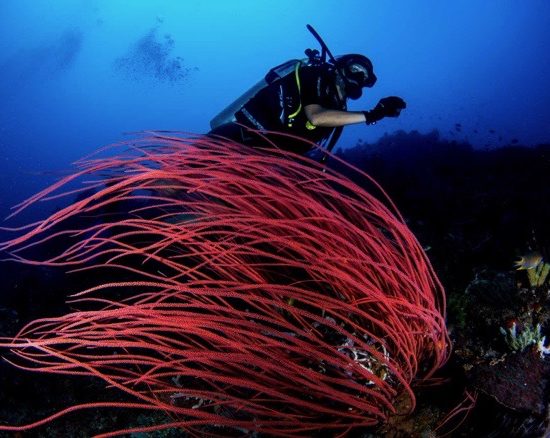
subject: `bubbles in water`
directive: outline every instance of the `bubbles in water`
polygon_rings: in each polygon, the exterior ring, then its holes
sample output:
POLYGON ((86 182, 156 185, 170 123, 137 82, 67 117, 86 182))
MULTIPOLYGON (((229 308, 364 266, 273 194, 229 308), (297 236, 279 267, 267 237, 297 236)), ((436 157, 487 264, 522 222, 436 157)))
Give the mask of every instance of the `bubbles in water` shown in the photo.
POLYGON ((157 28, 153 28, 137 41, 129 50, 127 54, 116 59, 114 63, 114 68, 130 79, 137 80, 148 78, 152 78, 160 82, 173 83, 180 82, 184 80, 189 76, 190 72, 197 69, 186 66, 181 57, 172 55, 176 43, 170 34, 165 34, 162 38, 157 35, 157 28))

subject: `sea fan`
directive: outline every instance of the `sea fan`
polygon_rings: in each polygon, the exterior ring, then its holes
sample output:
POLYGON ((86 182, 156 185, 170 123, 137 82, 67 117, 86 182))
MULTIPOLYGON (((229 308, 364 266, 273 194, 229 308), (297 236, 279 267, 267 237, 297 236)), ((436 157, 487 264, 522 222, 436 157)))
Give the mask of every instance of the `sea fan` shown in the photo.
POLYGON ((74 406, 28 426, 0 426, 0 430, 20 430, 37 426, 76 409, 102 406, 160 410, 169 414, 171 421, 158 425, 105 433, 101 436, 178 427, 192 434, 209 436, 254 433, 282 436, 312 436, 323 430, 338 433, 382 423, 395 408, 397 396, 408 395, 410 411, 414 408, 413 380, 427 379, 448 359, 449 345, 444 318, 445 294, 423 250, 381 187, 358 170, 350 168, 380 199, 353 181, 307 158, 280 151, 247 148, 223 139, 155 133, 110 148, 111 156, 78 161, 79 171, 17 206, 15 214, 37 202, 78 194, 77 200, 38 223, 19 230, 19 235, 2 247, 21 262, 93 271, 98 285, 72 295, 71 302, 79 310, 60 317, 30 322, 13 340, 4 340, 2 346, 11 348, 15 365, 49 373, 95 376, 135 397, 136 403, 104 402, 74 406), (63 248, 40 259, 38 248, 63 248), (82 179, 86 183, 76 189, 68 187, 82 179))

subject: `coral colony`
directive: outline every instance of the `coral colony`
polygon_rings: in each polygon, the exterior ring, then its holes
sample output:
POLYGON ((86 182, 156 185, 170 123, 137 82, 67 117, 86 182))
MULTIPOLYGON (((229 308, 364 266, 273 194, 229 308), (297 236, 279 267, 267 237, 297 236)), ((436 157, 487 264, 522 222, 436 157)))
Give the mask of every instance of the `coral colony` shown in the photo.
MULTIPOLYGON (((93 376, 134 397, 135 402, 102 402, 72 406, 29 425, 0 425, 0 430, 18 431, 39 426, 77 409, 116 407, 167 412, 168 423, 107 432, 100 436, 177 427, 196 435, 254 432, 287 436, 311 436, 321 430, 344 434, 351 429, 379 424, 397 409, 396 398, 409 400, 401 412, 416 407, 412 383, 425 381, 447 360, 450 348, 445 323, 445 294, 424 252, 381 187, 370 181, 380 199, 343 176, 309 159, 280 152, 249 149, 221 139, 155 133, 109 148, 110 157, 81 160, 78 171, 19 205, 14 214, 41 201, 78 198, 42 221, 18 230, 18 235, 2 247, 20 262, 93 273, 98 283, 85 290, 73 291, 69 299, 76 311, 59 317, 39 319, 25 326, 15 338, 1 342, 11 350, 10 360, 17 366, 44 373, 93 376), (58 248, 42 258, 40 248, 58 248)), ((370 179, 355 169, 358 177, 370 179)))

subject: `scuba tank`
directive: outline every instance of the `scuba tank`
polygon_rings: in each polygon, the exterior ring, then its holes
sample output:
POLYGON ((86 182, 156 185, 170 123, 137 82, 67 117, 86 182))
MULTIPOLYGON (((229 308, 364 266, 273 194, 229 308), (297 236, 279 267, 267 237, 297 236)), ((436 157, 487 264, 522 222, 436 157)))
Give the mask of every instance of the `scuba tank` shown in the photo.
POLYGON ((224 124, 236 121, 235 114, 252 98, 261 90, 267 86, 293 72, 296 68, 297 64, 301 64, 308 61, 306 59, 300 60, 296 59, 292 59, 273 68, 259 81, 217 115, 210 121, 210 127, 213 129, 224 124))
POLYGON ((321 65, 326 64, 326 56, 328 55, 332 64, 334 64, 335 60, 328 48, 317 32, 308 23, 307 28, 317 40, 321 46, 322 54, 317 50, 311 49, 305 49, 306 58, 302 59, 293 59, 283 63, 271 69, 264 77, 218 114, 210 121, 210 128, 214 129, 224 124, 236 121, 235 114, 252 98, 261 90, 267 86, 295 71, 302 65, 321 65))

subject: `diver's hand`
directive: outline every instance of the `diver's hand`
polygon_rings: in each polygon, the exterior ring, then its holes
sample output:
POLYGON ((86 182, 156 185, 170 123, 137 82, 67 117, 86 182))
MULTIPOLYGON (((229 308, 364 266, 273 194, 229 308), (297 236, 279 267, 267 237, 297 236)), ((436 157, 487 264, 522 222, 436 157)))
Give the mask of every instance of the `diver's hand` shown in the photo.
POLYGON ((390 96, 381 99, 375 108, 375 109, 380 107, 385 117, 398 117, 401 111, 406 108, 406 103, 402 98, 395 96, 390 96))
POLYGON ((365 118, 367 124, 373 124, 385 117, 398 117, 402 109, 406 108, 406 103, 402 98, 395 96, 391 96, 380 99, 380 100, 373 110, 364 112, 365 118))

